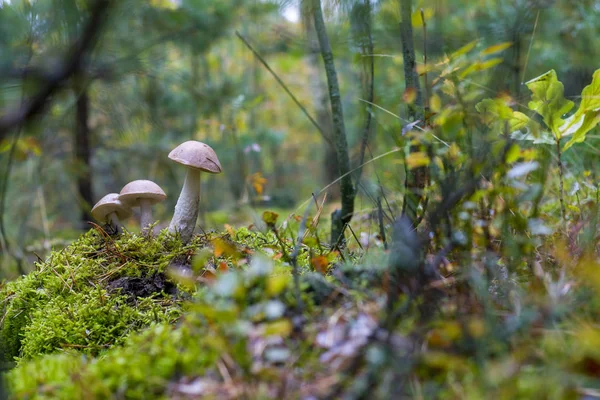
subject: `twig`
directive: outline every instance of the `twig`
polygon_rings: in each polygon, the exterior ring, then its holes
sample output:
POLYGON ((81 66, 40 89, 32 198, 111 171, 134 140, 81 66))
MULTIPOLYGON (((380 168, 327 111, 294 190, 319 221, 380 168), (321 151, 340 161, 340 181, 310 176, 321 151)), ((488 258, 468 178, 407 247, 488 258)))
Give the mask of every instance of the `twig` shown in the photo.
POLYGON ((246 46, 271 74, 284 90, 301 110, 311 122, 319 132, 323 138, 329 145, 333 147, 333 143, 330 138, 326 135, 324 131, 312 116, 311 116, 306 109, 299 101, 289 89, 287 86, 279 77, 266 61, 242 35, 236 30, 235 34, 246 46))
POLYGON ((384 245, 384 250, 388 250, 388 245, 386 239, 385 231, 383 221, 383 210, 381 202, 381 195, 377 197, 378 217, 379 231, 381 238, 381 239, 384 245))
POLYGON ((306 230, 306 223, 308 216, 310 208, 310 202, 305 210, 304 215, 299 227, 296 244, 293 252, 291 256, 291 261, 293 269, 294 288, 296 300, 296 310, 299 317, 302 313, 303 309, 303 304, 300 291, 299 272, 297 262, 298 255, 302 244, 302 239, 304 235, 304 231, 306 230))
POLYGON ((350 224, 347 224, 347 226, 351 232, 356 241, 361 249, 361 250, 365 250, 364 249, 357 236, 352 228, 350 224))

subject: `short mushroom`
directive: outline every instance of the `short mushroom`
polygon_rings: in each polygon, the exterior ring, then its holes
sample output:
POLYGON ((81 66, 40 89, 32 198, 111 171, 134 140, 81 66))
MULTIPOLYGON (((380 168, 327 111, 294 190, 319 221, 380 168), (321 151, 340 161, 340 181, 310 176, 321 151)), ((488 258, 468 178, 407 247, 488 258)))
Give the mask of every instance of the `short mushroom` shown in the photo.
POLYGON ((194 231, 198 213, 200 194, 200 176, 201 172, 206 172, 216 174, 223 172, 218 158, 214 151, 211 147, 204 143, 196 141, 186 141, 178 146, 169 153, 168 158, 187 167, 187 172, 182 190, 176 205, 173 218, 168 229, 172 233, 179 233, 183 242, 186 243, 191 239, 194 231))
POLYGON ((119 201, 130 207, 140 207, 141 212, 140 221, 141 228, 144 229, 153 223, 152 216, 152 206, 166 199, 166 194, 157 184, 149 180, 135 180, 125 185, 122 189, 119 195, 119 201))
POLYGON ((120 202, 118 198, 120 194, 114 193, 110 193, 105 196, 99 201, 96 204, 91 211, 92 216, 97 220, 101 222, 106 223, 113 228, 116 233, 122 233, 122 227, 121 220, 129 218, 132 214, 132 210, 127 206, 120 202))

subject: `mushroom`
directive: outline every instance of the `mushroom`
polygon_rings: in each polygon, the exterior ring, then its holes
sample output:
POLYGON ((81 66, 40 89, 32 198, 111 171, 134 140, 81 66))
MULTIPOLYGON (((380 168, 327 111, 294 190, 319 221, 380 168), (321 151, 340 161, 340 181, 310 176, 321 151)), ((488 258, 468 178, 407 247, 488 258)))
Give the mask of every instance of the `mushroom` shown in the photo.
POLYGON ((136 180, 129 183, 123 187, 119 195, 119 201, 132 208, 135 207, 140 207, 141 212, 140 221, 141 228, 144 229, 153 223, 152 218, 152 206, 157 203, 165 200, 166 196, 165 192, 155 183, 149 180, 136 180))
POLYGON ((206 144, 198 141, 186 141, 178 146, 169 153, 168 158, 187 167, 187 172, 182 190, 177 202, 172 220, 169 227, 169 232, 174 233, 179 232, 181 238, 184 243, 188 242, 191 238, 194 231, 198 213, 200 194, 200 175, 202 171, 215 174, 222 173, 222 168, 218 158, 213 149, 206 144))
POLYGON ((121 220, 129 218, 132 214, 132 210, 127 206, 120 202, 118 198, 120 194, 114 193, 110 193, 105 196, 95 204, 91 211, 92 216, 99 221, 108 224, 117 233, 122 233, 122 227, 121 220))

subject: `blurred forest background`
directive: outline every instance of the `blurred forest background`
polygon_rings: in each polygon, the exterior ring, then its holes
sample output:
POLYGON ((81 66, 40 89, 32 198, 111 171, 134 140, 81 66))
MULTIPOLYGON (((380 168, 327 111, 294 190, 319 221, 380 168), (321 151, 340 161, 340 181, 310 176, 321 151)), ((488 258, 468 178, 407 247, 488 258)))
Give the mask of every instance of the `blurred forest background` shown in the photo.
MULTIPOLYGON (((335 148, 327 81, 311 13, 314 1, 204 0, 39 1, 5 0, 0 5, 0 244, 3 257, 0 277, 11 277, 29 270, 32 261, 65 244, 90 227, 90 208, 106 193, 117 192, 132 179, 150 179, 162 186, 169 198, 154 209, 162 227, 169 222, 184 176, 184 170, 167 158, 169 151, 183 141, 194 139, 209 143, 219 156, 225 174, 203 178, 201 224, 204 229, 223 229, 223 225, 251 224, 264 207, 290 213, 339 177, 335 148), (250 44, 275 74, 272 74, 246 44, 250 44)), ((477 73, 460 75, 459 84, 473 103, 485 98, 507 96, 517 108, 531 96, 523 83, 553 68, 565 86, 565 97, 576 100, 599 64, 600 0, 545 0, 413 0, 412 16, 417 67, 435 113, 436 102, 445 101, 443 83, 433 69, 444 64, 452 52, 477 73)), ((400 33, 401 2, 397 0, 325 0, 321 1, 340 85, 351 169, 357 192, 354 229, 360 233, 361 217, 368 217, 383 197, 390 213, 398 215, 406 178, 403 157, 393 150, 407 145, 403 132, 412 117, 410 104, 416 99, 406 90, 400 33)), ((598 134, 590 133, 585 143, 564 155, 567 176, 598 171, 598 134)), ((329 187, 326 204, 333 210, 341 198, 336 184, 329 187)))

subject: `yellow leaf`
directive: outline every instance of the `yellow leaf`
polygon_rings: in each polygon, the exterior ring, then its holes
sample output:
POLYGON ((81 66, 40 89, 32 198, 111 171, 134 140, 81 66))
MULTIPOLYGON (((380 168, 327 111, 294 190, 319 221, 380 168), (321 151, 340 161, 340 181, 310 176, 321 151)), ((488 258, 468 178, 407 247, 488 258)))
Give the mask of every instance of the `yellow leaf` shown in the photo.
POLYGON ((421 10, 423 10, 424 17, 426 22, 431 19, 431 18, 434 14, 434 12, 433 8, 425 8, 423 9, 417 8, 413 13, 411 17, 413 28, 419 28, 423 27, 423 18, 421 14, 421 10))
POLYGON ((266 291, 267 295, 271 296, 275 296, 279 294, 288 286, 289 280, 289 275, 275 275, 269 277, 266 283, 266 291))
POLYGON ((422 64, 417 64, 415 68, 417 72, 419 75, 423 75, 428 72, 434 71, 435 69, 435 65, 431 64, 426 64, 428 65, 422 64))
POLYGON ((433 94, 430 99, 430 108, 432 112, 438 113, 441 109, 442 105, 441 103, 441 99, 437 94, 433 94))
POLYGON ((255 191, 258 195, 262 194, 264 190, 264 186, 267 182, 267 179, 263 177, 261 173, 257 172, 258 173, 255 173, 250 177, 251 183, 255 191))
POLYGON ((289 320, 285 319, 266 324, 265 331, 264 330, 266 336, 275 335, 285 337, 289 336, 292 330, 292 325, 289 320))
POLYGON ((460 74, 460 78, 463 78, 471 74, 471 73, 483 71, 492 68, 497 65, 503 62, 503 58, 494 58, 481 62, 477 62, 473 64, 467 68, 460 74))
POLYGON ((412 169, 429 165, 430 161, 430 160, 426 153, 424 152, 415 152, 410 154, 409 154, 406 159, 406 163, 409 169, 412 169))
POLYGON ((475 40, 465 45, 455 52, 450 55, 450 59, 456 58, 469 52, 474 48, 477 43, 477 41, 475 40))
POLYGON ((481 63, 479 69, 480 71, 492 68, 497 65, 503 62, 503 58, 492 58, 481 63))
POLYGON ((327 267, 329 266, 329 260, 324 256, 319 256, 311 258, 311 264, 316 271, 324 275, 327 271, 327 267))
POLYGON ((231 256, 237 254, 237 249, 233 246, 224 240, 219 238, 212 240, 212 242, 214 249, 214 257, 227 256, 225 257, 231 256))
POLYGON ((168 0, 150 0, 150 5, 157 8, 168 9, 175 9, 178 7, 177 6, 176 2, 168 0))
POLYGON ((480 53, 483 55, 487 55, 496 53, 504 50, 512 46, 512 42, 505 42, 503 43, 497 44, 489 47, 485 49, 480 53))
POLYGON ((485 324, 481 319, 478 318, 474 318, 469 321, 467 326, 468 326, 469 333, 475 338, 477 338, 482 337, 485 333, 486 329, 485 324))
POLYGON ((227 224, 224 224, 224 227, 227 233, 231 236, 235 236, 235 232, 231 225, 227 224))
POLYGON ((412 104, 416 100, 417 94, 417 93, 416 89, 411 87, 406 89, 403 94, 403 101, 408 104, 412 104))
POLYGON ((506 155, 506 162, 507 164, 511 164, 519 159, 520 155, 520 148, 517 144, 513 144, 508 151, 506 155))

